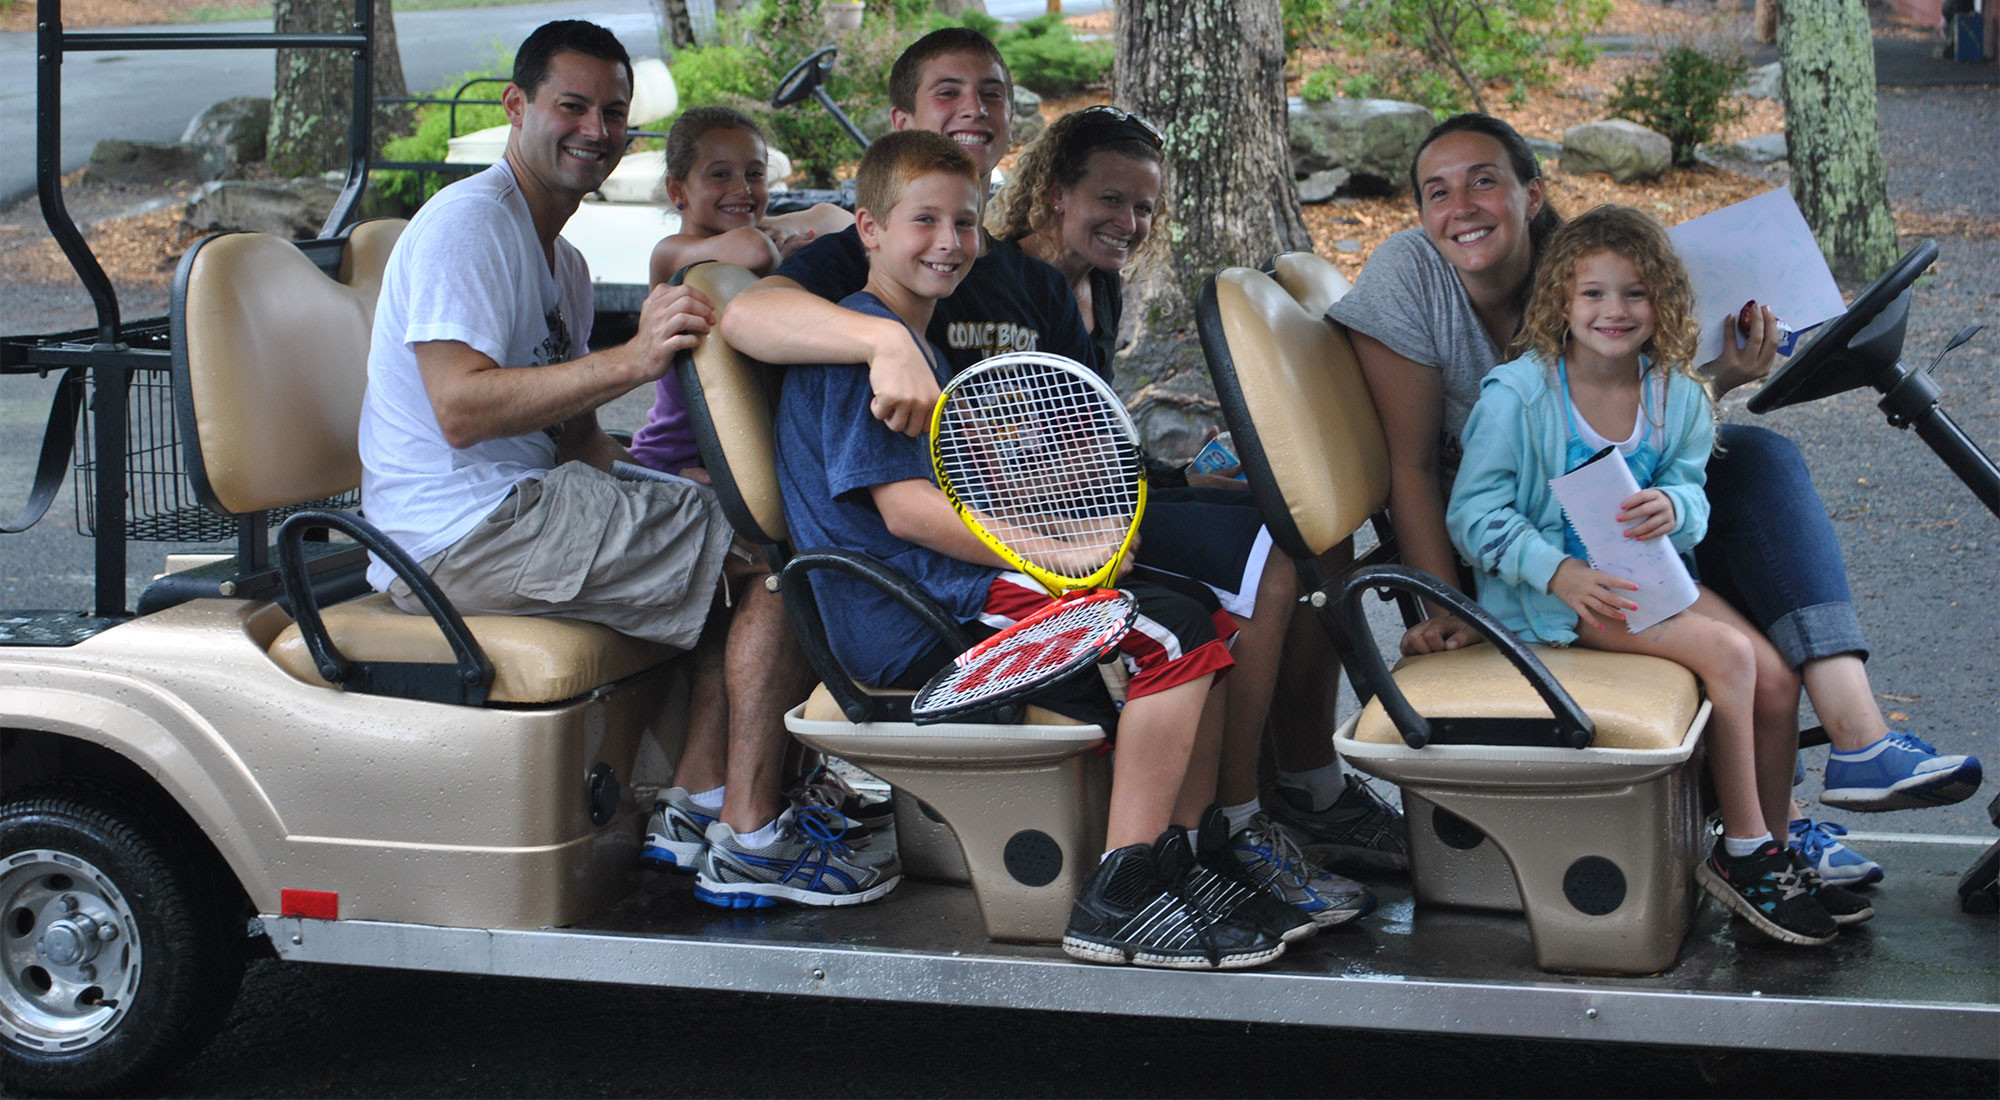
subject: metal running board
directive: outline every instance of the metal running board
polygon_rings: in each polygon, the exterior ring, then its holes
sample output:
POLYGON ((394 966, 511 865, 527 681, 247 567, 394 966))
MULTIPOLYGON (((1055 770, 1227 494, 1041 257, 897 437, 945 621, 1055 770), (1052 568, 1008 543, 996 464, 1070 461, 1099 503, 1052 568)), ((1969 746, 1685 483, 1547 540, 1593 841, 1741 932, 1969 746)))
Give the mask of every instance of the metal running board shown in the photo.
POLYGON ((907 882, 884 901, 862 908, 731 913, 695 902, 687 879, 656 877, 601 921, 574 929, 488 930, 380 922, 263 917, 277 954, 293 961, 803 996, 1543 1039, 1813 1051, 1836 1033, 1846 1053, 1981 1059, 2000 1058, 2000 972, 1992 966, 1993 920, 1959 913, 1951 883, 1971 856, 1965 848, 1879 844, 1893 869, 1889 887, 1872 892, 1878 916, 1828 949, 1797 949, 1768 943, 1706 902, 1674 971, 1648 978, 1571 977, 1536 970, 1523 921, 1503 914, 1428 909, 1418 914, 1401 883, 1381 888, 1384 908, 1357 928, 1321 933, 1266 969, 1219 974, 1094 965, 1071 961, 1053 946, 1007 945, 985 941, 969 889, 907 882))

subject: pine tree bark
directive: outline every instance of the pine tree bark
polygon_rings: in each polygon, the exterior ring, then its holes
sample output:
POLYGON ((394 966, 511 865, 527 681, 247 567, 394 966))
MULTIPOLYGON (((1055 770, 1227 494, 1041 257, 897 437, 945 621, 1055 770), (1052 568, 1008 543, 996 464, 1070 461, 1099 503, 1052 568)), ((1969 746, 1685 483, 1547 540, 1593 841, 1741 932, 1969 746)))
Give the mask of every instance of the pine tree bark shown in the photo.
POLYGON ((1836 277, 1846 281, 1870 281, 1896 260, 1897 247, 1880 138, 1871 32, 1865 0, 1789 0, 1780 4, 1778 31, 1792 193, 1836 277))
MULTIPOLYGON (((352 57, 344 50, 283 50, 277 50, 273 102, 267 144, 267 164, 281 176, 299 176, 345 167, 348 160, 347 138, 352 101, 352 57)), ((345 33, 353 30, 354 3, 370 0, 273 0, 274 29, 279 33, 345 33)), ((390 0, 373 0, 375 32, 372 77, 374 96, 407 96, 390 0)), ((370 155, 379 153, 382 143, 392 136, 405 112, 394 108, 377 108, 372 122, 370 155)))
POLYGON ((697 43, 687 0, 652 0, 652 5, 663 30, 663 36, 671 51, 677 51, 689 48, 697 43))
POLYGON ((1194 308, 1202 281, 1226 265, 1260 266, 1276 252, 1312 248, 1289 170, 1287 108, 1283 78, 1285 59, 1278 0, 1127 0, 1117 6, 1114 98, 1158 127, 1164 139, 1171 184, 1170 260, 1157 271, 1131 273, 1126 290, 1125 318, 1135 327, 1133 340, 1120 357, 1116 376, 1150 449, 1164 457, 1192 455, 1219 414, 1196 332, 1194 308))

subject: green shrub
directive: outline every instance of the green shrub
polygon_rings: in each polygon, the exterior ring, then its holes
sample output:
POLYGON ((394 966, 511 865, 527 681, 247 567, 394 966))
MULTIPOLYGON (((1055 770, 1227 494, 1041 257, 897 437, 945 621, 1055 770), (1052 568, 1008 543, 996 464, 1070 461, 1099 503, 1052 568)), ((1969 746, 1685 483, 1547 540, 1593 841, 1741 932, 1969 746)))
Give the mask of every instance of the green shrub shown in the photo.
MULTIPOLYGON (((1423 105, 1441 115, 1470 107, 1488 112, 1487 85, 1506 84, 1508 103, 1523 102, 1529 89, 1554 83, 1554 64, 1586 65, 1596 53, 1585 38, 1601 26, 1611 8, 1610 0, 1405 0, 1285 0, 1286 8, 1298 18, 1301 34, 1310 31, 1357 61, 1357 69, 1371 73, 1388 93, 1423 105)), ((1294 29, 1287 23, 1288 41, 1294 29)))
POLYGON ((1336 66, 1321 66, 1308 74, 1301 84, 1300 97, 1308 102, 1325 102, 1342 95, 1356 95, 1350 89, 1348 76, 1336 66))
MULTIPOLYGON (((453 135, 451 110, 447 104, 426 104, 416 109, 411 133, 385 141, 380 159, 413 162, 443 162, 448 151, 448 140, 453 135)), ((370 176, 379 192, 411 207, 418 206, 455 178, 438 174, 385 170, 370 176)), ((503 107, 492 105, 460 105, 456 112, 456 133, 461 135, 507 122, 503 107)), ((466 72, 445 80, 439 88, 422 94, 430 97, 449 98, 470 79, 491 76, 505 78, 511 73, 512 57, 503 57, 492 70, 466 72)), ((468 99, 498 99, 501 85, 477 85, 465 92, 468 99)))
POLYGON ((1743 115, 1744 109, 1729 102, 1730 93, 1746 75, 1748 65, 1740 56, 1712 54, 1689 46, 1674 46, 1665 51, 1653 69, 1624 77, 1607 105, 1612 111, 1655 130, 1670 139, 1675 164, 1683 166, 1694 164, 1696 147, 1711 140, 1721 126, 1743 115))
POLYGON ((1048 13, 1023 22, 1016 27, 1003 29, 1002 21, 976 9, 969 9, 954 17, 940 12, 932 14, 924 31, 963 26, 977 31, 994 42, 1017 83, 1040 94, 1064 94, 1109 82, 1115 49, 1109 40, 1079 40, 1059 13, 1048 13))
POLYGON ((1050 13, 1023 22, 1018 27, 1000 32, 995 42, 1012 73, 1016 82, 1041 94, 1063 94, 1110 81, 1115 49, 1111 42, 1103 40, 1084 41, 1077 39, 1060 14, 1050 13))
POLYGON ((722 104, 734 97, 765 99, 773 88, 764 81, 757 57, 745 47, 730 45, 714 45, 684 49, 673 55, 671 66, 680 108, 722 104))

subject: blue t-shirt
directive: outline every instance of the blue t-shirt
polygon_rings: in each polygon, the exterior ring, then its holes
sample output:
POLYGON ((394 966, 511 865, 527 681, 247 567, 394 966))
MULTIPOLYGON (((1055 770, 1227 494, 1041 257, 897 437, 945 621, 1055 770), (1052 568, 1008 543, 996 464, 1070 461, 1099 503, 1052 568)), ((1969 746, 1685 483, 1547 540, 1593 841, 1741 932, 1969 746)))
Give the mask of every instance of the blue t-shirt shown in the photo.
MULTIPOLYGON (((798 550, 841 548, 865 553, 901 572, 963 623, 977 619, 998 570, 965 562, 895 537, 875 509, 870 491, 873 486, 912 479, 932 480, 927 438, 893 432, 869 412, 872 394, 866 369, 844 365, 793 365, 785 373, 776 420, 778 472, 792 541, 798 550)), ((833 651, 851 675, 869 685, 889 684, 941 641, 922 621, 870 584, 820 570, 811 576, 833 651)), ((892 319, 896 316, 871 293, 859 290, 839 303, 858 312, 892 319)), ((948 379, 937 348, 924 347, 942 383, 948 379)))
MULTIPOLYGON (((1056 269, 1006 241, 991 241, 989 251, 976 260, 952 296, 938 301, 926 334, 931 343, 942 349, 953 376, 981 360, 1009 351, 1042 351, 1062 355, 1094 368, 1109 379, 1110 363, 1100 363, 1090 335, 1085 332, 1073 292, 1056 269)), ((791 279, 822 298, 841 302, 867 285, 869 259, 853 226, 815 242, 788 258, 773 274, 791 279)))

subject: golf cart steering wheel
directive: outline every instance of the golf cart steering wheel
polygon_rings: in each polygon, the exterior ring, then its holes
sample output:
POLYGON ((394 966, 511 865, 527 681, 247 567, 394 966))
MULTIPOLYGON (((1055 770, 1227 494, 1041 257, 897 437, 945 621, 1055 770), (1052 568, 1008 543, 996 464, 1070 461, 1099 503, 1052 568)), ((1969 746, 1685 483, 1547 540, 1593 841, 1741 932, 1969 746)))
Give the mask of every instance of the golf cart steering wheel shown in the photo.
POLYGON ((1749 399, 1746 407, 1758 414, 1871 385, 1883 370, 1895 367, 1900 357, 1911 285, 1935 260, 1939 251, 1934 241, 1926 237, 1869 286, 1842 315, 1833 319, 1803 350, 1769 378, 1764 388, 1749 399))
POLYGON ((811 96, 832 71, 837 57, 837 46, 826 46, 808 56, 791 69, 780 81, 770 101, 772 108, 782 108, 798 103, 811 96))

